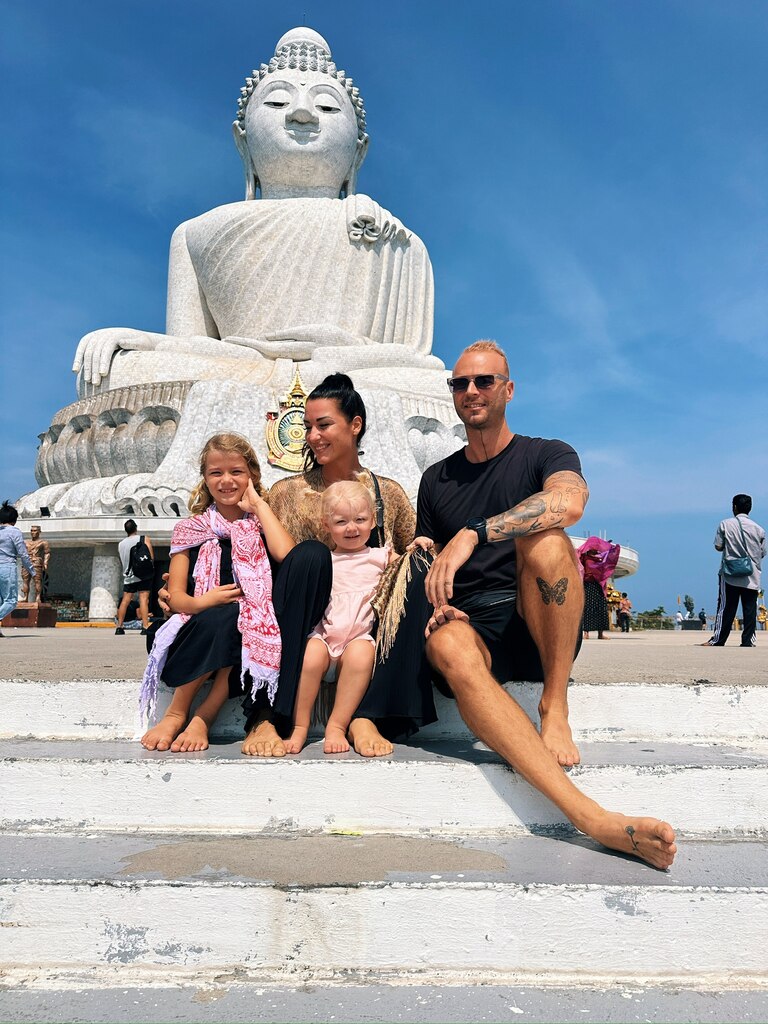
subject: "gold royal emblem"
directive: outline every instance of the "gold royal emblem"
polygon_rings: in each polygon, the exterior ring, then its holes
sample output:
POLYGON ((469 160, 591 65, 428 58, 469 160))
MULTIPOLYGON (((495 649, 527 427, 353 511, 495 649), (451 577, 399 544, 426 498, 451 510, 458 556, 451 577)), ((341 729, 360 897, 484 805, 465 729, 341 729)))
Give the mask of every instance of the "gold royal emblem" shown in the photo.
POLYGON ((268 464, 294 472, 298 472, 304 469, 303 449, 305 437, 304 410, 307 396, 297 367, 291 389, 279 400, 280 410, 267 412, 267 423, 265 433, 268 451, 268 464))

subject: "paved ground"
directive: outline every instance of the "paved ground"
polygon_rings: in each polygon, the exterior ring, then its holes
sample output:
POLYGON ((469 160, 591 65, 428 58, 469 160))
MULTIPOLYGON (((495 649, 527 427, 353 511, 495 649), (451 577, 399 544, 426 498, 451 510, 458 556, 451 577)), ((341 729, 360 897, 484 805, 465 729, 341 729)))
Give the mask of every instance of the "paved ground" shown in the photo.
MULTIPOLYGON (((584 642, 573 670, 574 681, 594 683, 607 682, 692 683, 703 680, 724 685, 747 684, 768 684, 768 632, 759 632, 757 649, 740 649, 740 636, 733 633, 726 648, 713 648, 697 646, 710 634, 697 632, 647 631, 625 634, 615 633, 603 641, 593 638, 584 642)), ((143 673, 146 659, 144 638, 135 632, 118 637, 109 629, 67 627, 52 629, 5 629, 0 644, 0 678, 31 680, 120 679, 139 679, 143 673)))
POLYGON ((0 1020, 20 1022, 248 1022, 458 1022, 671 1022, 763 1022, 768 1020, 768 992, 712 992, 683 989, 652 989, 616 984, 604 990, 555 988, 540 989, 502 985, 449 986, 423 985, 351 985, 279 987, 253 984, 193 988, 133 988, 50 991, 18 990, 0 991, 0 1020))

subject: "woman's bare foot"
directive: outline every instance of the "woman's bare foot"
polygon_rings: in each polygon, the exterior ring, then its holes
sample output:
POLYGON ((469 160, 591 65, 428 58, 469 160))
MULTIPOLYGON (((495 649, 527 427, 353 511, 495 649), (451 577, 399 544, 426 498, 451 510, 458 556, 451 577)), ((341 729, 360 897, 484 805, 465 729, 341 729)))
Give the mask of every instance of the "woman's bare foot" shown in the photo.
POLYGON ((307 742, 308 728, 300 726, 294 726, 291 734, 284 742, 284 746, 286 753, 293 754, 299 753, 307 742))
POLYGON ((541 737, 545 745, 556 758, 559 764, 564 767, 570 767, 580 763, 580 756, 579 751, 573 740, 567 715, 561 711, 543 711, 539 708, 541 724, 541 737))
POLYGON ((271 721, 263 720, 256 725, 247 736, 241 749, 243 753, 250 756, 265 757, 285 757, 286 749, 284 743, 271 721))
POLYGON ((324 742, 324 753, 336 753, 345 752, 350 749, 350 745, 347 740, 345 730, 338 726, 333 725, 329 722, 326 727, 324 742))
POLYGON ((185 728, 172 743, 170 748, 172 752, 180 752, 199 751, 208 749, 208 725, 200 716, 193 715, 185 728))
POLYGON ((595 840, 610 848, 633 855, 646 862, 657 869, 664 870, 670 867, 677 851, 674 831, 669 824, 658 819, 647 817, 630 817, 614 812, 605 812, 596 824, 585 831, 595 840))
POLYGON ((141 737, 141 744, 147 749, 165 751, 170 749, 173 742, 184 728, 186 721, 186 717, 168 711, 161 720, 141 737))
POLYGON ((394 748, 392 744, 382 736, 372 721, 358 717, 352 721, 349 727, 348 734, 354 748, 357 753, 365 757, 373 757, 384 756, 392 753, 394 748))

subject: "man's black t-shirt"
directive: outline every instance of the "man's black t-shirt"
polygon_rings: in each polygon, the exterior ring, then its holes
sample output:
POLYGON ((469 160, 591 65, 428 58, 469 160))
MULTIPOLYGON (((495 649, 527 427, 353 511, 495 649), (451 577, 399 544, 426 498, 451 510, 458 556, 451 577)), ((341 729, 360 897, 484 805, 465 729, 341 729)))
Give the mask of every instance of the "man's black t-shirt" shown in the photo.
MULTIPOLYGON (((468 519, 477 516, 488 518, 507 511, 543 489, 544 481, 552 474, 563 471, 581 472, 580 460, 574 449, 563 441, 537 438, 516 434, 504 450, 492 459, 481 463, 468 462, 464 448, 427 469, 421 478, 417 506, 417 535, 426 536, 441 544, 446 544, 465 526, 468 519)), ((516 558, 514 541, 502 541, 477 547, 468 562, 457 572, 454 582, 454 597, 458 599, 483 590, 508 590, 516 587, 516 558)))

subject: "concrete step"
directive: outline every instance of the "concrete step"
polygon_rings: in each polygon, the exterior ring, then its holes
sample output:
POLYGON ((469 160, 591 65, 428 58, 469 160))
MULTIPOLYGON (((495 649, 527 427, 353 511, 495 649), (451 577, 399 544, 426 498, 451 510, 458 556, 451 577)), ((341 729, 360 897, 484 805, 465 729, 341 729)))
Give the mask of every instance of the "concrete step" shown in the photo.
MULTIPOLYGON (((464 834, 503 829, 517 832, 562 827, 565 821, 554 807, 490 751, 471 741, 398 746, 389 758, 363 759, 353 753, 325 756, 319 743, 310 744, 299 756, 281 759, 258 759, 242 756, 238 744, 213 744, 208 751, 190 754, 150 753, 134 742, 14 740, 0 741, 0 790, 3 794, 2 813, 6 828, 41 830, 68 828, 290 832, 299 830, 416 833, 424 831, 464 834)), ((748 750, 727 746, 613 742, 582 745, 583 764, 571 770, 571 778, 588 794, 610 809, 667 818, 683 835, 765 835, 768 818, 768 752, 765 747, 748 750)))
MULTIPOLYGON (((578 741, 629 740, 717 742, 746 745, 755 740, 768 740, 768 687, 756 684, 724 686, 702 679, 690 684, 674 683, 572 683, 569 694, 571 720, 578 741)), ((138 718, 138 679, 101 679, 51 681, 0 679, 3 702, 0 737, 12 737, 111 740, 130 739, 143 731, 138 718)), ((466 739, 471 737, 456 709, 455 702, 436 694, 439 721, 419 732, 419 740, 466 739)), ((220 716, 212 734, 218 738, 236 739, 242 737, 243 719, 239 701, 230 700, 220 716)), ((512 682, 505 687, 536 722, 541 684, 512 682)), ((164 687, 159 700, 161 714, 171 697, 164 687)))
POLYGON ((24 982, 0 989, 0 1019, 21 1024, 70 1024, 73 1020, 87 1024, 123 1024, 127 1020, 135 1022, 179 1022, 183 1024, 276 1024, 280 1022, 347 1022, 351 1024, 406 1021, 415 1024, 465 1024, 469 1021, 503 1024, 518 1018, 530 1024, 581 1024, 586 1021, 634 1024, 638 1021, 655 1021, 670 1024, 764 1024, 768 1017, 768 992, 756 990, 718 990, 673 986, 650 986, 633 981, 623 984, 572 987, 495 984, 474 984, 465 979, 449 984, 415 984, 285 983, 281 985, 218 979, 171 987, 167 982, 139 987, 122 983, 113 988, 50 986, 47 982, 38 987, 24 975, 24 982))
POLYGON ((162 984, 230 980, 436 980, 471 975, 476 980, 562 983, 705 983, 715 987, 758 986, 765 981, 765 949, 768 942, 768 844, 760 841, 684 843, 672 872, 660 873, 630 858, 606 853, 583 838, 560 839, 534 836, 469 838, 328 836, 68 835, 3 835, 0 839, 0 863, 6 865, 0 885, 0 963, 7 972, 26 972, 33 964, 37 977, 118 975, 121 986, 150 978, 162 984))

